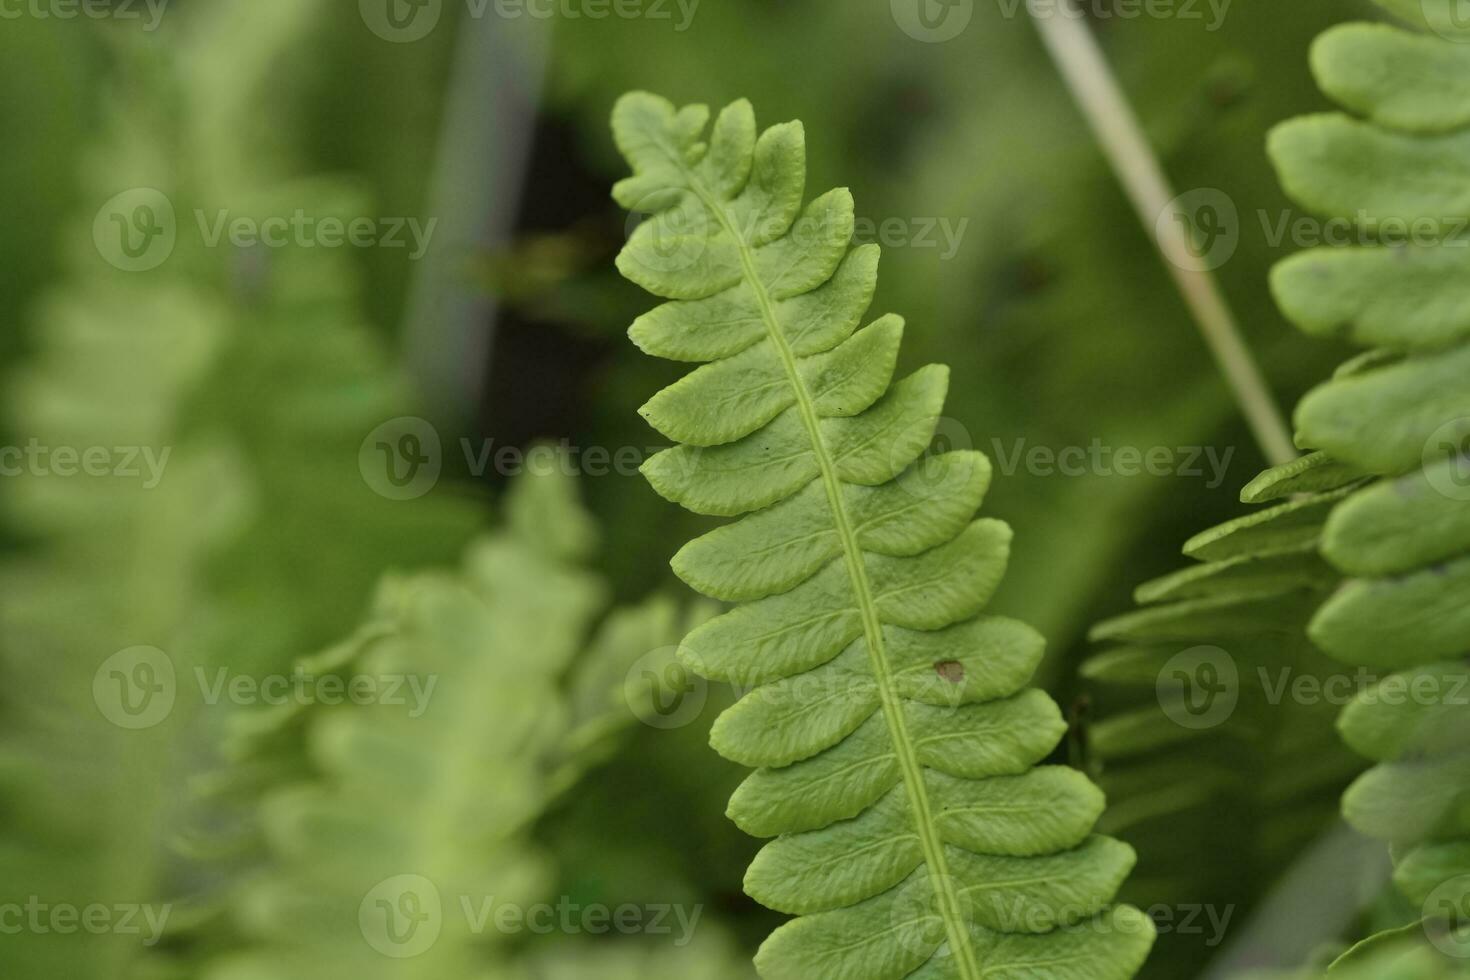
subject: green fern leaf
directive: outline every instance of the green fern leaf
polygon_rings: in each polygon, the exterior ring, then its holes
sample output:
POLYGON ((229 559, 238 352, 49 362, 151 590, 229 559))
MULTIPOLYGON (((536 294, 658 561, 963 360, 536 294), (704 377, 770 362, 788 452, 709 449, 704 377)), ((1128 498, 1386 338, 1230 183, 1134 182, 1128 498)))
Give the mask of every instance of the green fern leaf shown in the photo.
MULTIPOLYGON (((1381 698, 1368 691, 1343 713, 1339 726, 1349 745, 1380 764, 1360 779, 1344 798, 1344 813, 1360 830, 1397 843, 1411 897, 1422 902, 1439 880, 1470 870, 1470 863, 1444 863, 1462 851, 1445 843, 1470 836, 1461 814, 1470 788, 1470 712, 1449 695, 1467 678, 1470 626, 1470 502, 1457 492, 1470 436, 1470 395, 1464 381, 1470 361, 1470 310, 1461 304, 1463 235, 1470 205, 1452 176, 1470 167, 1470 121, 1452 93, 1470 83, 1470 64, 1463 49, 1442 36, 1419 35, 1383 26, 1348 25, 1321 38, 1313 61, 1324 89, 1370 117, 1368 123, 1331 115, 1286 123, 1272 136, 1271 153, 1285 185, 1304 203, 1332 218, 1356 221, 1368 231, 1392 214, 1427 232, 1411 247, 1394 244, 1321 249, 1282 263, 1272 280, 1285 311, 1309 330, 1344 333, 1361 343, 1384 347, 1396 357, 1325 384, 1305 397, 1296 415, 1300 439, 1350 466, 1380 478, 1335 505, 1322 531, 1321 551, 1349 579, 1315 614, 1309 631, 1318 645, 1345 662, 1394 673, 1379 688, 1412 684, 1436 697, 1381 698), (1389 75, 1381 66, 1408 62, 1416 67, 1389 75), (1316 297, 1307 296, 1305 282, 1315 276, 1316 297)), ((1440 31, 1448 6, 1434 1, 1412 11, 1385 6, 1440 31)))
POLYGON ((756 688, 718 721, 711 740, 722 755, 758 769, 734 795, 728 813, 742 829, 772 839, 749 869, 747 891, 773 909, 801 916, 769 937, 756 959, 767 980, 953 978, 1031 974, 1092 980, 1132 977, 1152 944, 1153 928, 1141 912, 1108 906, 1134 860, 1129 847, 1091 834, 1104 798, 1078 771, 1041 764, 1066 729, 1056 706, 1040 692, 1021 692, 1041 656, 1042 642, 1032 629, 983 612, 1005 569, 1011 531, 997 520, 971 520, 990 479, 990 464, 977 452, 925 456, 945 399, 949 372, 934 364, 892 381, 904 322, 890 315, 858 329, 876 286, 878 248, 852 248, 853 200, 846 190, 829 191, 804 207, 804 133, 799 123, 778 124, 759 134, 747 101, 725 107, 705 136, 709 110, 633 92, 614 107, 612 132, 635 174, 614 187, 614 197, 629 210, 649 212, 617 259, 623 275, 669 302, 637 320, 629 335, 651 355, 704 363, 642 407, 644 419, 679 444, 649 459, 643 471, 658 493, 700 514, 743 518, 684 547, 672 564, 684 581, 712 597, 745 603, 689 634, 679 656, 705 677, 756 688))
POLYGON ((1406 926, 1381 932, 1355 945, 1332 963, 1326 974, 1328 980, 1452 980, 1470 975, 1470 966, 1452 952, 1456 947, 1463 948, 1466 937, 1430 920, 1412 922, 1406 926))
MULTIPOLYGON (((1466 23, 1457 0, 1376 0, 1379 4, 1391 13, 1416 27, 1427 28, 1441 38, 1454 40, 1458 42, 1470 40, 1470 24, 1466 23)), ((1395 84, 1390 80, 1389 87, 1395 84)))
MULTIPOLYGON (((1305 549, 1322 559, 1304 633, 1340 663, 1369 669, 1378 679, 1341 713, 1336 726, 1351 749, 1377 764, 1353 783, 1342 799, 1342 813, 1359 831, 1394 844, 1398 886, 1415 903, 1444 898, 1442 887, 1470 871, 1470 713, 1463 698, 1470 682, 1470 495, 1465 477, 1470 461, 1470 296, 1464 288, 1470 212, 1470 117, 1461 94, 1470 90, 1470 50, 1455 42, 1470 38, 1451 0, 1382 0, 1384 8, 1434 33, 1416 33, 1385 25, 1352 24, 1331 29, 1313 47, 1313 67, 1324 90, 1364 118, 1327 113, 1286 122, 1272 133, 1268 148, 1286 191, 1300 204, 1357 232, 1362 243, 1317 248, 1282 261, 1273 272, 1272 288, 1282 310, 1308 334, 1343 338, 1371 348, 1301 400, 1296 413, 1297 442, 1311 454, 1263 474, 1244 489, 1243 501, 1274 505, 1194 538, 1185 552, 1216 563, 1224 575, 1233 561, 1286 575, 1305 549)), ((1248 662, 1283 650, 1297 631, 1272 614, 1266 618, 1280 635, 1248 653, 1248 662)), ((1415 953, 1428 971, 1404 976, 1442 976, 1431 955, 1415 953)), ((1230 637, 1224 616, 1206 626, 1215 637, 1230 637)), ((1260 611, 1258 597, 1241 616, 1260 611)))

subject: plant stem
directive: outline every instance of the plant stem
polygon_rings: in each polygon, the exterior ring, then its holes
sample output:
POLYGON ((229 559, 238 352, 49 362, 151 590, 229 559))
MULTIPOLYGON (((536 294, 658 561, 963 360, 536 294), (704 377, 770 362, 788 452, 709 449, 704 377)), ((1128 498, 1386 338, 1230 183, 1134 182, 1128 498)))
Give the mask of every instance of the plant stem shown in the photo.
POLYGON ((1046 0, 1049 9, 1039 9, 1037 0, 1028 0, 1028 7, 1051 56, 1155 244, 1227 382, 1265 458, 1275 466, 1298 457, 1288 425, 1240 331, 1215 277, 1208 270, 1195 268, 1181 258, 1192 255, 1192 244, 1184 223, 1158 220, 1173 209, 1174 195, 1166 175, 1105 58, 1074 0, 1046 0))

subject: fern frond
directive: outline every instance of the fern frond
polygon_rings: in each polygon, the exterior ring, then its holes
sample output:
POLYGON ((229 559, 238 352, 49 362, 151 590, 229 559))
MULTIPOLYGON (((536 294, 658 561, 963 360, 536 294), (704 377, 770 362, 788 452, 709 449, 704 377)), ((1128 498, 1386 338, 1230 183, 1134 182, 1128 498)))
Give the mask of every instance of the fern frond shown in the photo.
MULTIPOLYGON (((5 973, 15 978, 164 976, 171 967, 169 943, 188 911, 179 900, 178 862, 168 846, 180 820, 180 789, 190 769, 194 712, 187 690, 217 612, 207 573, 250 519, 249 468, 237 445, 192 425, 189 407, 217 373, 231 333, 227 306, 186 256, 147 275, 111 270, 86 240, 38 313, 37 353, 5 386, 16 437, 48 448, 131 447, 136 473, 27 474, 3 482, 6 520, 34 539, 24 558, 5 568, 0 591, 0 673, 5 693, 0 716, 6 748, 0 779, 0 873, 11 895, 31 896, 48 906, 131 905, 157 918, 156 925, 76 935, 29 929, 4 938, 5 973), (144 711, 126 729, 116 722, 123 699, 144 711), (158 686, 119 689, 141 675, 158 686), (154 475, 141 462, 152 452, 154 475)), ((157 153, 175 135, 158 127, 150 111, 173 95, 177 50, 123 43, 103 96, 122 105, 91 151, 105 162, 86 183, 88 196, 103 201, 123 186, 154 186, 161 174, 157 153)), ((257 92, 261 74, 230 57, 248 49, 268 62, 299 23, 289 8, 258 9, 225 46, 216 34, 191 37, 192 50, 231 68, 234 93, 257 92)), ((237 113, 205 100, 199 109, 227 127, 240 121, 237 113)))
MULTIPOLYGON (((1462 299, 1470 203, 1455 175, 1470 172, 1470 120, 1452 96, 1457 86, 1470 85, 1470 65, 1463 48, 1446 39, 1378 25, 1344 25, 1326 33, 1315 46, 1312 63, 1323 89, 1369 118, 1323 115, 1290 121, 1273 132, 1270 149, 1283 183, 1296 199, 1327 217, 1354 221, 1368 234, 1391 234, 1390 220, 1417 228, 1417 241, 1316 249, 1288 259, 1273 272, 1273 288, 1285 313, 1310 332, 1332 333, 1375 348, 1379 357, 1311 391, 1296 411, 1300 443, 1375 479, 1334 505, 1321 534, 1321 553, 1349 580, 1313 615, 1310 636, 1335 658, 1389 675, 1344 711, 1338 725, 1347 743, 1378 765, 1355 783, 1343 800, 1344 814, 1359 830, 1395 844, 1400 886, 1420 903, 1443 881, 1470 871, 1470 825, 1463 816, 1470 786, 1470 708, 1455 692, 1470 676, 1470 500, 1462 481, 1470 446, 1470 310, 1462 299), (1403 683, 1432 696, 1386 697, 1403 683), (1383 66, 1411 63, 1418 68, 1385 75, 1383 66)), ((1411 11, 1415 20, 1440 30, 1437 14, 1450 8, 1436 0, 1411 11)))
POLYGON ((1327 31, 1313 47, 1312 65, 1322 89, 1359 115, 1325 113, 1285 122, 1270 134, 1269 151, 1287 193, 1301 205, 1357 231, 1362 243, 1315 248, 1282 261, 1272 273, 1272 289, 1284 313, 1308 334, 1345 339, 1370 348, 1301 400, 1295 415, 1297 444, 1311 454, 1262 474, 1241 493, 1244 502, 1275 505, 1194 539, 1186 550, 1200 557, 1282 570, 1286 553, 1310 549, 1325 560, 1316 581, 1337 587, 1311 609, 1305 633, 1327 655, 1377 677, 1339 716, 1338 728, 1348 745, 1377 765, 1351 785, 1342 802, 1343 815, 1361 832, 1392 843, 1398 884, 1411 900, 1424 904, 1446 883, 1470 872, 1470 710, 1463 697, 1470 675, 1470 497, 1464 477, 1470 462, 1470 311, 1464 284, 1470 215, 1470 116, 1458 94, 1470 90, 1470 53, 1455 41, 1470 38, 1448 0, 1382 0, 1388 10, 1435 33, 1417 33, 1384 24, 1349 24, 1327 31))
MULTIPOLYGON (((1110 806, 1101 828, 1136 846, 1140 862, 1128 888, 1149 901, 1240 908, 1239 918, 1301 850, 1333 823, 1340 794, 1362 766, 1337 738, 1331 723, 1337 709, 1326 700, 1297 704, 1290 693, 1304 680, 1320 683, 1340 670, 1306 640, 1306 624, 1338 578, 1312 546, 1296 540, 1319 532, 1324 507, 1308 497, 1272 514, 1254 515, 1199 535, 1189 545, 1200 563, 1137 588, 1139 609, 1095 626, 1091 637, 1108 647, 1081 666, 1098 719, 1088 729, 1086 742, 1110 806)), ((1152 963, 1165 974, 1195 968, 1208 953, 1206 934, 1184 934, 1162 938, 1152 963)))
POLYGON ((547 806, 571 717, 558 685, 607 593, 601 580, 580 567, 587 540, 566 531, 587 528, 587 516, 569 495, 570 478, 555 471, 521 480, 507 505, 508 527, 472 545, 460 575, 429 573, 385 579, 370 617, 354 636, 303 665, 315 675, 414 678, 431 696, 417 704, 306 705, 250 718, 236 749, 244 764, 254 756, 297 755, 303 777, 265 793, 260 817, 270 849, 265 871, 241 890, 234 910, 250 949, 219 959, 207 975, 222 980, 290 976, 357 978, 399 976, 410 956, 415 975, 451 978, 496 976, 493 923, 475 923, 459 902, 535 902, 545 886, 545 862, 524 839, 524 829, 547 806), (411 936, 408 921, 392 922, 399 894, 411 894, 434 940, 411 936), (385 908, 368 908, 365 897, 381 893, 385 908))
MULTIPOLYGON (((41 358, 12 383, 27 394, 13 416, 40 445, 177 447, 166 478, 150 491, 141 480, 84 476, 68 481, 26 475, 5 480, 4 505, 42 535, 32 555, 5 568, 0 586, 0 675, 4 676, 0 728, 6 747, 0 780, 0 873, 12 895, 35 896, 47 905, 84 907, 99 896, 163 913, 167 859, 155 842, 171 816, 172 785, 182 767, 176 747, 187 729, 183 709, 162 717, 167 689, 119 689, 139 667, 163 683, 160 655, 149 651, 108 664, 121 651, 144 646, 178 653, 168 664, 187 683, 193 637, 208 607, 197 583, 207 562, 240 527, 239 461, 227 451, 185 443, 179 436, 181 397, 206 375, 210 359, 208 306, 185 291, 80 288, 56 307, 41 358), (140 710, 137 730, 123 730, 107 712, 115 693, 140 710), (98 385, 97 365, 133 374, 129 384, 98 385), (106 296, 126 302, 108 309, 106 296)), ((141 941, 148 933, 77 936, 28 929, 4 938, 6 974, 21 980, 68 976, 129 976, 159 952, 141 941)))
POLYGON ((1331 964, 1326 974, 1329 980, 1453 980, 1470 976, 1470 965, 1452 951, 1464 948, 1467 938, 1458 928, 1429 920, 1412 922, 1406 926, 1381 932, 1353 946, 1331 964))
MULTIPOLYGON (((11 526, 34 540, 0 581, 0 723, 6 748, 0 771, 0 874, 10 894, 33 895, 48 905, 132 904, 168 914, 161 937, 115 930, 94 936, 27 931, 3 939, 6 978, 197 976, 181 950, 211 897, 219 867, 192 860, 190 829, 219 822, 191 788, 232 705, 205 706, 193 673, 226 666, 254 677, 284 672, 295 654, 339 633, 384 565, 452 551, 476 519, 460 502, 398 506, 371 493, 357 467, 357 449, 365 433, 413 405, 357 313, 351 258, 298 248, 273 250, 268 261, 182 236, 166 263, 141 274, 110 268, 93 244, 89 213, 64 276, 37 311, 36 355, 5 381, 10 424, 21 445, 131 448, 137 474, 24 476, 3 481, 0 503, 11 526), (158 724, 125 730, 103 714, 126 683, 125 697, 172 708, 158 724), (166 662, 175 688, 152 701, 130 682, 139 675, 162 681, 166 662), (155 647, 143 663, 109 663, 119 651, 155 647), (160 463, 155 486, 142 451, 160 463)), ((156 38, 120 37, 100 92, 109 122, 90 151, 84 195, 95 206, 125 187, 159 187, 173 200, 182 224, 191 208, 252 203, 283 215, 300 205, 304 192, 265 173, 262 131, 275 143, 285 131, 278 103, 265 97, 291 44, 298 43, 324 5, 296 0, 204 6, 167 21, 156 38)), ((355 213, 363 207, 333 182, 310 189, 355 213)))
POLYGON ((708 110, 633 92, 613 109, 614 138, 635 173, 613 189, 619 204, 648 213, 617 259, 622 274, 669 302, 638 319, 629 334, 648 354, 704 364, 645 404, 643 417, 678 445, 649 459, 643 471, 658 493, 698 513, 743 518, 689 543, 672 561, 677 574, 703 593, 743 604, 689 634, 679 656, 705 677, 755 688, 718 720, 711 741, 722 755, 756 769, 729 803, 732 820, 767 843, 747 874, 746 888, 757 901, 798 917, 768 938, 755 961, 764 978, 879 980, 913 976, 970 980, 1007 971, 1101 980, 1131 977, 1152 945, 1153 925, 1139 912, 1109 905, 1134 860, 1130 848, 1092 833, 1103 795, 1074 769, 1041 765, 1066 728, 1056 706, 1042 692, 1022 690, 1041 656, 1042 640, 1030 627, 983 612, 1005 569, 1011 531, 997 520, 971 520, 990 480, 990 464, 977 452, 925 456, 947 393, 948 370, 933 364, 892 383, 904 322, 890 315, 857 329, 876 288, 877 247, 850 248, 854 203, 846 189, 829 191, 804 207, 804 134, 799 122, 776 125, 759 134, 749 102, 725 107, 705 138, 708 110))
MULTIPOLYGON (((1391 934, 1385 942, 1362 943, 1332 963, 1329 969, 1313 968, 1285 971, 1252 971, 1238 976, 1238 980, 1461 980, 1468 975, 1464 964, 1448 958, 1422 940, 1406 939, 1391 934)), ((1419 932, 1424 927, 1416 922, 1407 931, 1419 932)))

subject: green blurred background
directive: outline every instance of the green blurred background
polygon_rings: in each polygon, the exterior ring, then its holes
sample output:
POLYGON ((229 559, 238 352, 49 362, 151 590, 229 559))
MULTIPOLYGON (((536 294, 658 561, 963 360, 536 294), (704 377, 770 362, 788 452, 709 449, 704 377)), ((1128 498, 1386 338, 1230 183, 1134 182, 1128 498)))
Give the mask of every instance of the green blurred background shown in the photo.
MULTIPOLYGON (((83 679, 114 649, 186 635, 200 660, 274 670, 351 632, 384 571, 452 565, 475 530, 496 526, 508 473, 476 472, 459 448, 563 441, 581 451, 659 445, 635 409, 679 370, 641 355, 623 333, 650 300, 616 276, 612 261, 630 225, 607 194, 622 172, 606 127, 613 99, 632 87, 716 105, 748 96, 764 124, 799 117, 809 133, 809 192, 847 185, 886 244, 876 312, 900 311, 910 323, 902 368, 943 360, 954 370, 944 437, 988 452, 1001 472, 985 508, 1015 526, 1018 545, 995 609, 1033 622, 1050 640, 1040 680, 1079 721, 1065 754, 1084 762, 1088 699, 1076 675, 1089 623, 1127 608, 1135 584, 1174 567, 1184 538, 1235 513, 1238 490, 1263 464, 1182 303, 1019 7, 995 0, 958 5, 966 26, 943 42, 910 36, 897 1, 708 0, 634 5, 640 16, 587 17, 590 4, 430 4, 405 36, 385 27, 372 3, 172 0, 154 31, 141 4, 98 7, 110 16, 65 18, 32 6, 0 23, 0 179, 2 441, 105 446, 150 438, 174 447, 168 500, 25 477, 0 481, 8 516, 4 715, 16 771, 66 754, 144 773, 124 787, 95 784, 55 801, 19 777, 6 793, 12 850, 28 851, 49 810, 106 812, 107 829, 64 828, 166 888, 142 851, 177 814, 179 789, 206 764, 162 741, 147 751, 67 729, 66 659, 83 679), (437 223, 428 247, 244 248, 204 243, 193 214, 286 215, 296 212, 437 223), (408 502, 385 499, 359 469, 359 447, 379 425, 404 415, 429 419, 442 442, 444 473, 432 491, 408 502), (94 243, 94 221, 116 195, 137 187, 160 189, 178 213, 178 245, 157 269, 123 272, 94 243), (1008 454, 1091 445, 1204 450, 1229 463, 1223 474, 1066 475, 1006 462, 1008 454), (143 784, 151 804, 131 814, 118 802, 143 784), (55 711, 27 703, 26 684, 54 695, 55 711)), ((1347 355, 1288 329, 1265 290, 1267 268, 1292 247, 1270 242, 1257 215, 1288 210, 1262 149, 1270 125, 1323 105, 1306 68, 1310 39, 1334 21, 1371 14, 1365 4, 1305 0, 1287 5, 1236 4, 1222 18, 1093 16, 1091 22, 1178 190, 1219 188, 1239 207, 1239 247, 1217 275, 1283 405, 1347 355)), ((546 809, 533 834, 554 860, 554 892, 587 901, 700 903, 732 972, 779 919, 741 895, 740 876, 757 846, 723 818, 724 799, 742 775, 703 744, 724 692, 714 691, 696 722, 667 731, 636 723, 612 755, 546 809)), ((577 484, 602 536, 594 563, 620 605, 687 594, 667 569, 669 555, 707 524, 658 498, 636 474, 582 474, 577 484)), ((1170 858, 1186 892, 1155 898, 1137 881, 1129 901, 1228 906, 1240 931, 1282 870, 1253 860, 1265 825, 1221 820, 1170 858)), ((1234 934, 1164 935, 1148 977, 1202 976, 1234 934)), ((1147 858, 1150 837, 1171 831, 1144 823, 1128 833, 1147 858)), ((185 936, 172 950, 183 962, 205 943, 185 936)), ((33 880, 62 872, 40 861, 33 880)))

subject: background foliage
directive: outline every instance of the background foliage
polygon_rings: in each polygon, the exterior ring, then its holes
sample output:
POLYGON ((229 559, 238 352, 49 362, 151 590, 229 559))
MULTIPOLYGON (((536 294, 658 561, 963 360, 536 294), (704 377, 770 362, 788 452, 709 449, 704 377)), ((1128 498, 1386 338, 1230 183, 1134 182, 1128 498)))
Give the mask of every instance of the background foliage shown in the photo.
MULTIPOLYGON (((236 714, 195 705, 133 739, 96 716, 90 678, 109 654, 145 643, 169 651, 178 667, 224 665, 243 673, 282 670, 360 630, 383 574, 452 567, 477 530, 503 527, 508 475, 469 473, 458 440, 526 447, 540 439, 611 449, 659 445, 634 410, 679 370, 639 354, 622 333, 647 302, 612 269, 628 225, 606 192, 622 171, 606 129, 613 98, 626 88, 654 88, 677 102, 752 99, 767 120, 803 118, 809 130, 810 187, 853 186, 861 217, 964 226, 957 247, 887 246, 876 310, 902 310, 909 324, 899 372, 936 360, 953 367, 947 438, 986 452, 999 469, 986 509, 1014 526, 1018 544, 994 610, 1034 623, 1050 642, 1039 680, 1072 715, 1071 761, 1088 764, 1089 699, 1079 675, 1088 624, 1127 608, 1134 584, 1173 567, 1183 539, 1236 513, 1239 490, 1262 466, 1187 315, 1024 18, 984 0, 959 38, 931 45, 903 33, 886 4, 705 0, 682 32, 678 20, 473 17, 455 3, 427 38, 396 45, 370 31, 353 3, 175 0, 155 33, 125 21, 17 17, 0 34, 0 117, 10 142, 0 164, 0 298, 4 444, 170 444, 170 480, 148 492, 110 482, 0 477, 5 512, 0 877, 16 895, 58 888, 96 902, 187 895, 187 927, 144 956, 127 942, 0 937, 0 960, 14 977, 188 975, 248 936, 192 925, 229 916, 228 882, 264 861, 248 815, 280 773, 228 773, 210 751, 236 714), (167 185, 185 225, 192 209, 438 217, 446 223, 490 196, 477 240, 442 232, 438 259, 415 264, 402 249, 208 249, 184 242, 160 271, 130 275, 103 263, 92 241, 92 218, 115 192, 167 185), (445 446, 445 476, 428 496, 388 502, 361 477, 358 447, 380 422, 417 413, 432 419, 445 446), (1024 463, 1026 450, 1092 445, 1211 449, 1230 462, 1218 484, 1203 476, 1063 475, 1024 463), (425 291, 443 293, 481 347, 462 348, 423 304, 425 291), (444 384, 442 351, 480 373, 474 384, 444 384), (198 847, 218 856, 217 876, 182 871, 198 847)), ((681 903, 706 909, 699 954, 623 940, 537 939, 509 950, 510 968, 549 978, 595 975, 750 976, 745 957, 780 919, 743 896, 740 878, 757 846, 722 816, 741 773, 706 748, 707 725, 733 694, 714 686, 694 723, 666 730, 628 720, 600 758, 575 765, 576 793, 544 792, 516 847, 547 855, 541 891, 587 903, 681 903)), ((1095 27, 1178 187, 1219 189, 1239 206, 1240 247, 1218 274, 1283 403, 1290 403, 1348 353, 1288 329, 1264 287, 1269 267, 1295 247, 1270 241, 1258 216, 1290 213, 1263 150, 1267 128, 1324 104, 1306 65, 1312 37, 1368 5, 1310 1, 1271 8, 1234 6, 1214 32, 1201 20, 1095 18, 1095 27)), ((583 639, 584 661, 557 683, 594 701, 583 672, 621 684, 631 648, 655 651, 686 611, 666 559, 710 523, 667 506, 635 475, 582 475, 577 487, 602 540, 582 557, 612 604, 661 621, 618 620, 637 640, 583 639)), ((1139 875, 1127 900, 1232 908, 1224 938, 1166 930, 1145 977, 1202 976, 1330 820, 1321 809, 1283 842, 1267 821, 1214 819, 1191 830, 1210 841, 1166 860, 1179 881, 1161 898, 1156 876, 1139 875)), ((1273 763, 1247 742, 1214 760, 1238 781, 1273 763)), ((1170 831, 1144 818, 1125 834, 1145 854, 1170 831)))

